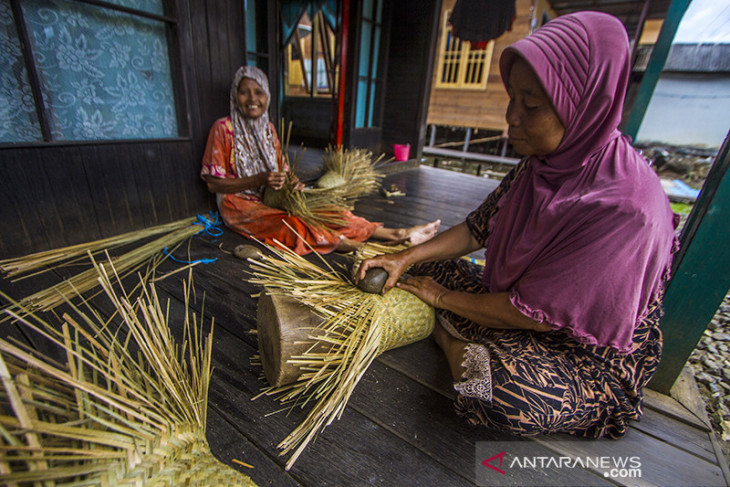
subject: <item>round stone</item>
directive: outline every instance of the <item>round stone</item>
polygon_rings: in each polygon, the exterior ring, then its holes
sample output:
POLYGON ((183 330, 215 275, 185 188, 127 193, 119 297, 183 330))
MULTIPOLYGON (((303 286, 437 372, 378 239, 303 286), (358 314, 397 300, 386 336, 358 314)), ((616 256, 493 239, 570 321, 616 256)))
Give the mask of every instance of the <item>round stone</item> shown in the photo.
POLYGON ((384 286, 389 276, 389 274, 383 268, 370 268, 366 273, 364 277, 357 283, 358 288, 365 292, 370 293, 377 294, 381 293, 384 286))
POLYGON ((233 253, 234 256, 240 259, 245 260, 250 258, 254 259, 261 256, 261 254, 258 248, 252 245, 246 244, 242 244, 235 247, 233 253))

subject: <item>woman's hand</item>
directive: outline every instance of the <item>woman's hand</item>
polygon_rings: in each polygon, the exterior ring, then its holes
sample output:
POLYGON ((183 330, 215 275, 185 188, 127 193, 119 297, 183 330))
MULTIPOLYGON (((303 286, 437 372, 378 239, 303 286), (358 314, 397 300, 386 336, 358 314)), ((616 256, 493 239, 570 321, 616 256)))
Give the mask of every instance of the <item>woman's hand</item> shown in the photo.
POLYGON ((287 172, 276 172, 272 171, 270 172, 262 172, 258 174, 260 186, 267 186, 272 188, 276 190, 281 189, 286 180, 287 172))
POLYGON ((434 279, 429 276, 407 276, 400 279, 395 286, 413 294, 432 307, 437 308, 441 308, 441 299, 448 289, 437 283, 434 279))
POLYGON ((384 294, 395 286, 398 280, 403 274, 410 264, 402 252, 382 255, 371 259, 367 259, 362 262, 356 276, 356 283, 363 279, 368 269, 375 268, 382 268, 387 271, 389 276, 383 288, 382 293, 384 294))
POLYGON ((296 175, 292 174, 292 178, 291 180, 292 186, 294 191, 300 191, 306 188, 305 184, 300 181, 296 175))

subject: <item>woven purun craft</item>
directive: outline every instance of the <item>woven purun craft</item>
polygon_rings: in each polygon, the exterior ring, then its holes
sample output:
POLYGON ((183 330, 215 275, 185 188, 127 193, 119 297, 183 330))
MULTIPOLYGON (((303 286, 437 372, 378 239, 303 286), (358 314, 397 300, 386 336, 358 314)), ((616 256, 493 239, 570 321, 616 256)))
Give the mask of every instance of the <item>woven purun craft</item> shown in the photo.
MULTIPOLYGON (((21 307, 3 311, 27 331, 54 344, 66 361, 62 363, 0 339, 0 400, 8 407, 0 419, 3 454, 0 458, 0 485, 164 486, 195 485, 254 486, 251 479, 214 458, 209 449, 205 434, 208 390, 211 371, 212 333, 205 337, 195 315, 190 315, 186 301, 182 346, 176 343, 168 325, 167 309, 159 300, 153 284, 147 286, 141 296, 132 301, 125 293, 112 290, 114 268, 95 264, 99 282, 114 306, 121 327, 115 328, 88 305, 85 312, 68 301, 73 313, 64 315, 60 323, 49 322, 21 307)), ((186 300, 193 284, 188 279, 185 289, 186 300)))
POLYGON ((377 190, 383 177, 374 167, 382 157, 374 160, 371 152, 364 149, 349 149, 328 147, 323 155, 324 174, 318 181, 315 187, 302 190, 295 190, 298 180, 295 173, 301 153, 292 165, 288 161, 288 149, 282 152, 288 168, 286 180, 280 189, 266 188, 263 200, 265 205, 282 210, 301 219, 309 225, 322 227, 347 225, 347 220, 343 218, 342 212, 351 210, 358 199, 377 190))
POLYGON ((334 148, 329 146, 323 155, 323 173, 316 183, 316 187, 324 189, 331 189, 342 192, 346 201, 353 201, 363 196, 373 193, 379 188, 383 175, 376 170, 377 163, 382 159, 382 155, 374 160, 371 152, 365 149, 354 148, 346 150, 342 147, 334 148))
MULTIPOLYGON (((274 396, 283 404, 293 407, 314 403, 305 420, 278 445, 282 456, 291 453, 286 466, 288 471, 309 443, 328 425, 340 418, 355 387, 373 360, 383 352, 424 339, 432 333, 436 321, 435 310, 411 293, 395 288, 384 295, 365 293, 355 286, 347 270, 338 272, 322 259, 323 267, 314 264, 288 250, 269 247, 272 253, 252 263, 252 282, 263 286, 266 294, 294 299, 319 318, 321 324, 309 333, 301 354, 285 359, 299 369, 298 378, 293 383, 265 388, 262 394, 274 396)), ((258 322, 260 336, 263 327, 275 324, 258 322)), ((266 360, 259 338, 261 361, 266 360)))

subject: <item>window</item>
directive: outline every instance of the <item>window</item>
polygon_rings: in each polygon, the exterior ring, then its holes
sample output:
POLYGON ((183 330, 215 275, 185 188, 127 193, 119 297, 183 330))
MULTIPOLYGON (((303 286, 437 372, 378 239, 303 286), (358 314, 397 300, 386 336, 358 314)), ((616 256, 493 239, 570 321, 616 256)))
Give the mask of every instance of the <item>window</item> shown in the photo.
POLYGON ((268 47, 268 43, 266 38, 267 28, 267 4, 266 0, 244 0, 246 64, 258 67, 266 72, 269 60, 268 47))
POLYGON ((381 96, 383 80, 379 75, 379 58, 382 29, 382 20, 383 0, 364 0, 362 6, 360 41, 360 48, 358 62, 355 119, 355 127, 360 128, 377 126, 380 122, 374 115, 375 108, 380 107, 380 103, 375 100, 381 96))
POLYGON ((494 41, 489 41, 485 47, 480 49, 474 49, 469 42, 463 42, 453 35, 452 28, 448 21, 450 14, 450 10, 446 10, 442 22, 442 35, 439 52, 436 84, 436 88, 473 89, 482 90, 486 88, 489 71, 491 63, 494 41))
POLYGON ((336 1, 312 2, 303 1, 282 3, 282 28, 285 38, 284 79, 285 92, 286 96, 331 97, 336 91, 337 75, 337 65, 335 57, 336 47, 336 1))
POLYGON ((167 40, 169 24, 175 21, 163 15, 162 0, 112 0, 104 2, 86 2, 82 0, 0 0, 0 75, 3 81, 0 90, 0 142, 66 141, 178 137, 178 122, 167 40))

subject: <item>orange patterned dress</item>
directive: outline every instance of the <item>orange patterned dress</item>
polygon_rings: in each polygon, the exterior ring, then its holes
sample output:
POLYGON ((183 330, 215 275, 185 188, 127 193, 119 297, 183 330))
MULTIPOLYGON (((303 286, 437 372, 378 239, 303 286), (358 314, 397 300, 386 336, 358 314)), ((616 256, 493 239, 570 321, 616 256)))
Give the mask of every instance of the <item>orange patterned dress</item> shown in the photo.
MULTIPOLYGON (((266 206, 262 203, 263 187, 248 193, 217 194, 217 203, 219 211, 227 227, 248 238, 255 238, 269 245, 275 245, 275 239, 302 256, 312 251, 309 246, 319 253, 328 253, 336 249, 342 239, 346 238, 357 241, 365 241, 382 225, 353 215, 349 210, 342 213, 348 225, 340 227, 321 228, 308 225, 299 218, 284 211, 266 206), (296 231, 290 230, 284 222, 296 231)), ((202 163, 201 177, 208 175, 221 178, 235 178, 252 176, 252 174, 237 174, 232 151, 234 135, 230 117, 224 117, 215 122, 210 132, 202 163)), ((281 163, 281 148, 272 124, 272 130, 278 159, 281 163)))

